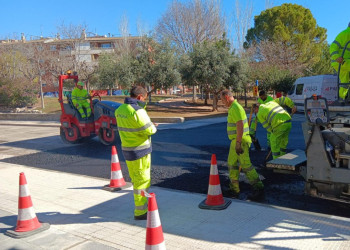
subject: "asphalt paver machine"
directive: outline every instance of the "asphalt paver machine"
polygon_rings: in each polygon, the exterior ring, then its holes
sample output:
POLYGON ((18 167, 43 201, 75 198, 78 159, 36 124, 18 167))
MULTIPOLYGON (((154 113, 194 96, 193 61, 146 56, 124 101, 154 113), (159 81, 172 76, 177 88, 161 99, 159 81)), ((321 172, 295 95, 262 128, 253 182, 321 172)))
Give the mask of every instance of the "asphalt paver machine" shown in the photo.
MULTIPOLYGON (((265 165, 277 172, 294 173, 300 174, 305 179, 305 193, 312 196, 343 202, 350 203, 350 92, 346 100, 338 101, 328 104, 327 99, 315 95, 305 99, 305 113, 306 121, 302 125, 305 143, 305 151, 301 150, 296 150, 269 162, 265 165)), ((340 86, 350 88, 350 83, 340 83, 338 75, 338 90, 340 86)), ((345 47, 344 51, 349 44, 350 42, 345 47)))
POLYGON ((87 139, 98 136, 101 143, 105 145, 110 145, 114 143, 117 135, 117 127, 115 115, 115 111, 121 104, 116 102, 108 101, 101 101, 101 97, 96 93, 89 98, 91 110, 91 116, 86 119, 82 118, 79 112, 73 104, 71 98, 71 91, 76 85, 78 81, 78 75, 75 73, 71 73, 71 71, 67 71, 67 74, 59 75, 59 98, 58 100, 60 104, 62 112, 60 118, 60 135, 63 142, 73 144, 82 142, 87 139))

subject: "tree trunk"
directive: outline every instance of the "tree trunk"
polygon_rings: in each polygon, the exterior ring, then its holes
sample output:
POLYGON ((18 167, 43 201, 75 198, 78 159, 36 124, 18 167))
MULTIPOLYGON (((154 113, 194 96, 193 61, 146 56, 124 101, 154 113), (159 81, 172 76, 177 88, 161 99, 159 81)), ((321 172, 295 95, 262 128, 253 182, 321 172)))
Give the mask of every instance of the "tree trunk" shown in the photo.
POLYGON ((86 80, 87 92, 90 93, 90 91, 89 80, 88 79, 86 80))
POLYGON ((152 86, 147 86, 148 95, 149 103, 153 102, 152 101, 152 90, 153 92, 152 86))
POLYGON ((218 100, 217 95, 215 92, 213 95, 213 110, 211 111, 218 111, 218 104, 217 106, 218 100))
POLYGON ((246 87, 244 87, 244 94, 245 104, 245 108, 247 108, 247 94, 246 87))
POLYGON ((41 72, 40 71, 39 80, 40 87, 41 99, 41 108, 44 109, 45 107, 43 95, 42 80, 41 76, 41 72))
POLYGON ((205 96, 204 105, 208 105, 208 98, 209 94, 207 90, 205 93, 205 96))
POLYGON ((193 86, 193 101, 195 104, 197 100, 196 91, 196 86, 193 86))

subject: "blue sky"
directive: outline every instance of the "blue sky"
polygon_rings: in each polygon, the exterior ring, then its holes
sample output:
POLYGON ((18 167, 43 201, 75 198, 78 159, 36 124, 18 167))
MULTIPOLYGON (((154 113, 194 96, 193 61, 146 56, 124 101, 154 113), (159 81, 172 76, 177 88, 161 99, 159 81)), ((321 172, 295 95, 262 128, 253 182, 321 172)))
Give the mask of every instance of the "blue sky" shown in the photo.
MULTIPOLYGON (((58 1, 50 0, 0 0, 1 7, 0 24, 0 39, 13 38, 19 38, 22 32, 28 38, 42 35, 46 37, 53 36, 57 31, 57 27, 64 23, 65 25, 74 24, 74 25, 83 24, 87 25, 89 31, 102 35, 112 34, 119 35, 118 25, 123 15, 127 16, 129 23, 129 30, 132 35, 138 35, 137 28, 137 23, 142 23, 142 28, 148 31, 152 29, 165 11, 172 0, 112 0, 108 1, 104 0, 97 1, 85 0, 73 0, 69 1, 63 0, 58 1)), ((339 32, 345 29, 350 21, 350 0, 339 0, 335 2, 328 0, 296 0, 292 1, 274 0, 240 0, 240 5, 244 5, 248 2, 252 3, 253 7, 253 17, 260 14, 266 7, 266 2, 271 6, 278 6, 284 3, 295 3, 310 9, 318 25, 327 29, 327 40, 330 44, 339 32)), ((226 13, 230 13, 234 8, 235 0, 221 0, 223 9, 226 13)))

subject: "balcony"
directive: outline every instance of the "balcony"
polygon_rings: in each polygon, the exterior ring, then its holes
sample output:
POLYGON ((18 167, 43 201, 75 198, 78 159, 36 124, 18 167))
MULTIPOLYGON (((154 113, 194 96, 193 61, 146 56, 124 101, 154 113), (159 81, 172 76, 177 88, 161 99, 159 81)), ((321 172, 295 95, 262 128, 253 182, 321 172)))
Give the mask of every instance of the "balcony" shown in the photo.
POLYGON ((89 49, 84 49, 76 50, 72 50, 72 55, 83 54, 100 54, 104 52, 110 53, 114 52, 114 48, 108 48, 96 47, 92 47, 89 49))

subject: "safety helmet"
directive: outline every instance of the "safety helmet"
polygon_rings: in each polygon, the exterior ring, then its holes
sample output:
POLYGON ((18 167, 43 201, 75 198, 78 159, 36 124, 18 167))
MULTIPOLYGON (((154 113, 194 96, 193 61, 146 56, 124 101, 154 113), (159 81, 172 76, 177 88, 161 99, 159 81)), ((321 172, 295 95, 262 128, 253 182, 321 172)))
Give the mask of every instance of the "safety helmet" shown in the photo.
POLYGON ((84 83, 80 81, 76 84, 84 87, 84 83))

